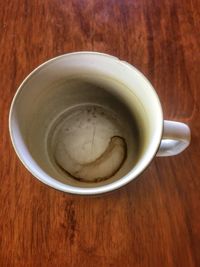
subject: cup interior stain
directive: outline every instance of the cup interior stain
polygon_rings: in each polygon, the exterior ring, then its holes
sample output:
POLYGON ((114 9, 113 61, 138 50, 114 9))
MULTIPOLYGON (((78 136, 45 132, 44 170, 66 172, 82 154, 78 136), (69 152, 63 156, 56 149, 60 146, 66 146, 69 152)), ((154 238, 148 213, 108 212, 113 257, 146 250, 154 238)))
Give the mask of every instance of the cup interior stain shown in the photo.
MULTIPOLYGON (((50 159, 53 165, 64 174, 78 181, 88 183, 94 183, 104 181, 114 176, 123 166, 127 157, 127 135, 126 130, 127 126, 126 117, 122 120, 118 114, 110 109, 100 105, 90 103, 77 105, 68 109, 58 117, 54 123, 53 123, 48 135, 48 151, 50 159)), ((137 135, 132 135, 133 141, 137 146, 138 142, 137 135)))

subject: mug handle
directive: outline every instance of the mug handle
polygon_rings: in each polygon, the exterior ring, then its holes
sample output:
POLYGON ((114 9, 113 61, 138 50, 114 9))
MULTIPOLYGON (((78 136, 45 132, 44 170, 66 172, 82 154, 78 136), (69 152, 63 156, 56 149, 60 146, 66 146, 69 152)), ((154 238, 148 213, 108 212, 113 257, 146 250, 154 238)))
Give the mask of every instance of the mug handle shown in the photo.
POLYGON ((186 124, 179 122, 165 120, 164 123, 163 134, 160 146, 156 155, 156 156, 160 157, 167 156, 171 156, 179 154, 189 146, 191 138, 191 134, 190 129, 186 124))

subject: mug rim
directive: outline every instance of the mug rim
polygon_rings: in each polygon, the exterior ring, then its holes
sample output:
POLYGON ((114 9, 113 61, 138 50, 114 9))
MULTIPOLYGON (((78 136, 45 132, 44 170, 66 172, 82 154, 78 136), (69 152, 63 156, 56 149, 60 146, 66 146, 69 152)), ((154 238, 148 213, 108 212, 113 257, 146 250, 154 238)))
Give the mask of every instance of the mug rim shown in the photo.
POLYGON ((65 192, 74 194, 85 195, 93 195, 100 194, 115 190, 125 185, 130 182, 142 173, 149 165, 155 156, 159 148, 162 136, 163 130, 163 113, 161 104, 158 96, 154 88, 148 79, 139 70, 129 63, 118 58, 114 56, 104 53, 89 51, 81 51, 77 52, 73 52, 60 55, 56 57, 50 59, 41 64, 28 74, 18 87, 17 91, 15 93, 11 103, 9 114, 9 131, 12 144, 14 148, 15 152, 22 163, 25 167, 32 175, 45 184, 55 189, 65 192), (132 170, 122 177, 108 184, 95 187, 87 188, 75 186, 68 185, 61 182, 57 180, 49 175, 39 167, 37 170, 31 167, 29 163, 19 150, 14 137, 12 126, 12 116, 15 103, 17 98, 26 82, 35 74, 41 69, 50 63, 54 62, 60 59, 73 55, 81 55, 79 54, 89 55, 93 55, 107 57, 117 60, 119 64, 122 64, 128 68, 136 72, 140 77, 140 79, 145 80, 151 88, 155 96, 159 108, 160 116, 160 128, 155 131, 159 131, 157 139, 157 144, 154 148, 153 152, 144 165, 145 166, 133 175, 131 174, 132 170))

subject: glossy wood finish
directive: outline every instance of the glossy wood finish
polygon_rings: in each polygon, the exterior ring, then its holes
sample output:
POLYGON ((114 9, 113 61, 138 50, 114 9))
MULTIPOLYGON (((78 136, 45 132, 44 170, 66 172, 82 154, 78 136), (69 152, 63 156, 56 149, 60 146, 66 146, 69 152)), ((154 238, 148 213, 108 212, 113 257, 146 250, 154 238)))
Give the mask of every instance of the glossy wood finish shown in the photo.
POLYGON ((39 266, 74 266, 153 267, 157 266, 168 267, 200 267, 200 144, 199 140, 200 124, 200 33, 200 2, 196 0, 141 0, 101 0, 97 1, 71 0, 38 0, 32 1, 20 0, 0 1, 0 131, 1 135, 0 146, 0 266, 34 267, 39 266), (192 142, 190 148, 180 155, 168 158, 156 158, 145 172, 138 178, 123 188, 110 194, 96 197, 82 197, 65 194, 49 188, 33 178, 17 159, 10 142, 8 130, 8 113, 11 100, 18 86, 28 73, 41 63, 52 57, 65 53, 80 50, 89 50, 109 53, 129 62, 141 70, 151 81, 160 97, 166 119, 179 120, 189 124, 192 131, 192 142))

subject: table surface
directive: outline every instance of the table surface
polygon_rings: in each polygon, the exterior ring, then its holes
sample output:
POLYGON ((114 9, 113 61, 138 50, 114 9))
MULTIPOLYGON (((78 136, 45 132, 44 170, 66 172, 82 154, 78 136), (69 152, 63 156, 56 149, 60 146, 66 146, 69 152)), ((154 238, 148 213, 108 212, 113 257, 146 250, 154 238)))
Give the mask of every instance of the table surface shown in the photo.
POLYGON ((101 0, 97 1, 71 0, 4 1, 0 1, 0 136, 0 266, 36 267, 41 266, 90 266, 100 267, 104 266, 165 267, 200 267, 200 144, 199 140, 200 124, 200 32, 200 0, 165 0, 101 0), (192 143, 186 151, 177 156, 165 158, 156 158, 142 175, 121 189, 105 195, 90 197, 76 196, 63 193, 47 187, 32 176, 20 163, 11 145, 8 129, 8 113, 12 98, 19 84, 31 70, 48 59, 69 52, 87 50, 109 53, 131 63, 144 73, 154 85, 162 103, 165 118, 185 122, 192 128, 192 143))

